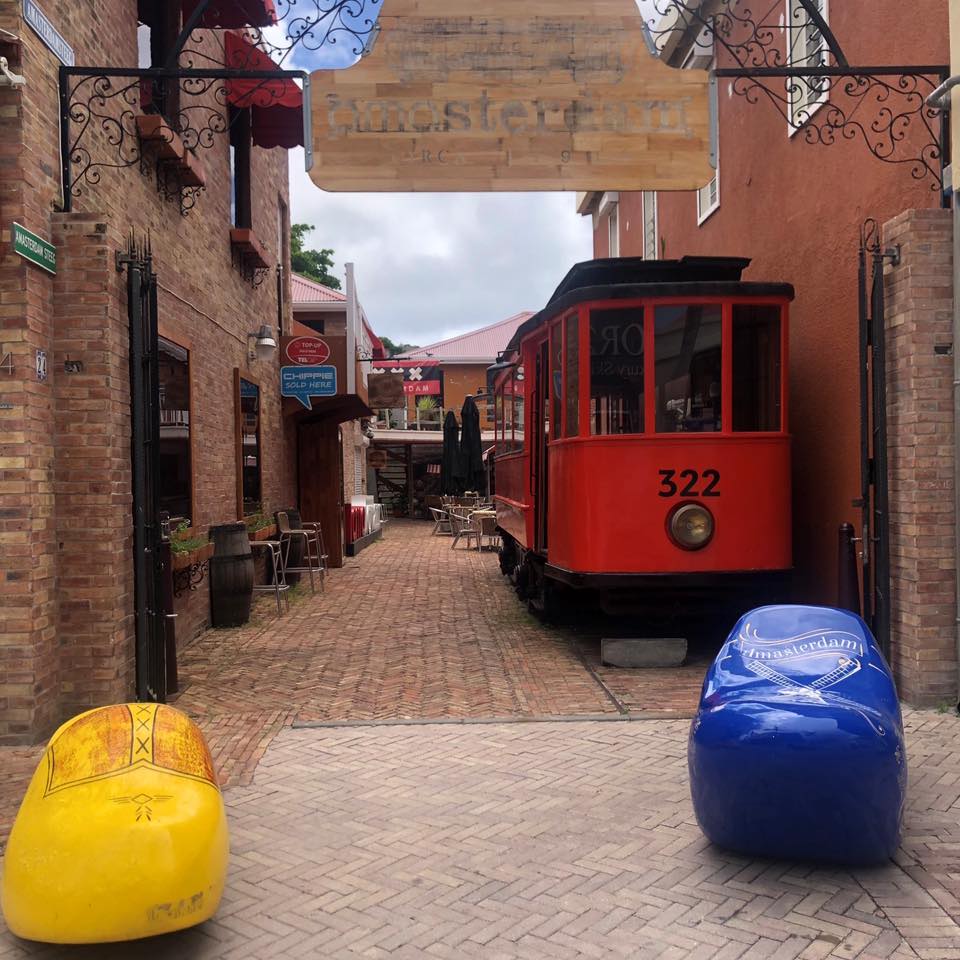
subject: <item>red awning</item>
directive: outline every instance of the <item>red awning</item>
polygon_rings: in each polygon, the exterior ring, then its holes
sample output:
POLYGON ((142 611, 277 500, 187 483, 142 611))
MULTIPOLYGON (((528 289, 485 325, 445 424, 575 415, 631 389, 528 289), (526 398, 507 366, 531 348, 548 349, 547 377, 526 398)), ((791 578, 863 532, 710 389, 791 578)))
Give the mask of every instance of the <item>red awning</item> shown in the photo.
MULTIPOLYGON (((268 148, 280 146, 287 149, 303 145, 303 93, 292 79, 240 79, 226 80, 227 99, 230 104, 240 109, 251 108, 252 142, 258 146, 268 148)), ((225 62, 228 69, 255 71, 275 71, 279 69, 269 56, 237 33, 227 32, 225 36, 225 62)))
MULTIPOLYGON (((229 29, 247 26, 261 27, 273 25, 277 22, 274 0, 211 0, 199 22, 199 27, 229 29)), ((194 11, 202 0, 182 0, 182 9, 185 22, 194 11)))

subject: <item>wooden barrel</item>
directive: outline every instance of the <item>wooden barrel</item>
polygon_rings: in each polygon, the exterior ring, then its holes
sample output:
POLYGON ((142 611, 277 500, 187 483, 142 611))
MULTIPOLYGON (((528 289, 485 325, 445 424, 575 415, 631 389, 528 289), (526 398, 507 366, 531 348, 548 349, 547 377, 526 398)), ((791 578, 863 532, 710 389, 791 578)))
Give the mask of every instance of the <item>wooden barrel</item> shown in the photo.
MULTIPOLYGON (((304 539, 301 535, 289 538, 290 543, 284 545, 287 567, 293 567, 304 566, 304 539)), ((290 529, 301 529, 302 517, 297 507, 289 507, 275 513, 275 521, 279 527, 278 513, 283 512, 287 514, 290 529)), ((286 583, 291 586, 300 582, 301 572, 286 572, 286 583)))
POLYGON ((209 533, 210 538, 214 545, 214 554, 209 561, 209 576, 212 626, 217 627, 241 626, 249 621, 254 581, 254 562, 246 526, 242 522, 211 527, 209 533))

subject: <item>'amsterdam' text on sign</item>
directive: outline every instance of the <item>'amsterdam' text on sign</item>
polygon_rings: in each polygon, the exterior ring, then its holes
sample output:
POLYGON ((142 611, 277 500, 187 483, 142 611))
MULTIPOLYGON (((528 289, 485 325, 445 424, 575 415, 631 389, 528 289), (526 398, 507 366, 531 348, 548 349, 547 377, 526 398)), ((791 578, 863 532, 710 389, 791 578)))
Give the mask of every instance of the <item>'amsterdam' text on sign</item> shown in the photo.
POLYGON ((56 273, 56 248, 50 243, 14 221, 11 227, 11 231, 13 251, 25 259, 51 273, 56 273))
POLYGON ((480 10, 469 0, 392 0, 380 18, 380 31, 371 53, 350 69, 312 73, 314 150, 313 180, 326 190, 625 190, 697 188, 710 181, 708 72, 672 69, 648 52, 635 0, 559 0, 534 8, 514 0, 488 0, 480 10))

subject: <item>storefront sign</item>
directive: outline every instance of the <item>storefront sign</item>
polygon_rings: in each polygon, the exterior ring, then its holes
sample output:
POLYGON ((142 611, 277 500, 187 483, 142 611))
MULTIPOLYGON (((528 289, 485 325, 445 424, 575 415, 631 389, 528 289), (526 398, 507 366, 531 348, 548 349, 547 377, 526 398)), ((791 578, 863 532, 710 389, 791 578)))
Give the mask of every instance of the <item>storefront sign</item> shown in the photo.
POLYGON ((329 360, 331 353, 330 347, 325 340, 315 337, 294 337, 286 343, 285 354, 289 361, 296 364, 311 365, 325 364, 329 360))
POLYGON ((672 69, 649 52, 635 0, 554 0, 533 10, 516 0, 488 0, 479 7, 474 0, 390 0, 379 19, 379 31, 371 52, 348 70, 322 70, 311 74, 314 162, 310 174, 320 188, 339 191, 682 190, 703 187, 714 174, 710 164, 709 73, 703 69, 672 69))
POLYGON ((37 34, 48 48, 52 51, 65 66, 75 66, 75 55, 72 47, 68 44, 39 7, 33 0, 23 0, 23 19, 37 34))
POLYGON ((368 405, 373 409, 387 409, 400 407, 404 405, 405 397, 403 377, 391 372, 384 373, 370 373, 367 378, 368 396, 368 405))
POLYGON ((30 262, 53 274, 56 274, 56 248, 47 241, 13 221, 12 226, 12 240, 14 252, 30 262))
POLYGON ((442 395, 442 370, 439 364, 426 361, 413 360, 409 361, 383 361, 376 364, 371 370, 372 374, 389 374, 399 378, 402 374, 403 392, 407 395, 442 395))
POLYGON ((331 397, 337 395, 337 371, 335 366, 329 365, 281 367, 281 396, 296 398, 307 410, 312 409, 311 397, 331 397))

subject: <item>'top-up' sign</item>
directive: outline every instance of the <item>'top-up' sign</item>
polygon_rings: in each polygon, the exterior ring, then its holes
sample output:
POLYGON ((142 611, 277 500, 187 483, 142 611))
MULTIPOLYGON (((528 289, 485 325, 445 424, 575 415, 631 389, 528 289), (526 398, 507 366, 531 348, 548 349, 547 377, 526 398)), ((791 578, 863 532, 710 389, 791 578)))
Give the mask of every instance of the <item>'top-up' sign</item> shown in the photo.
POLYGON ((676 190, 702 188, 714 175, 710 163, 709 77, 706 70, 674 70, 649 52, 635 0, 551 0, 549 4, 504 0, 388 0, 370 53, 349 69, 317 71, 311 75, 314 161, 310 176, 322 189, 348 191, 676 190))
POLYGON ((326 398, 336 396, 338 391, 337 365, 325 362, 332 358, 331 344, 325 339, 311 336, 281 338, 281 357, 294 365, 281 365, 280 376, 281 396, 295 399, 308 410, 312 410, 312 397, 326 398))

